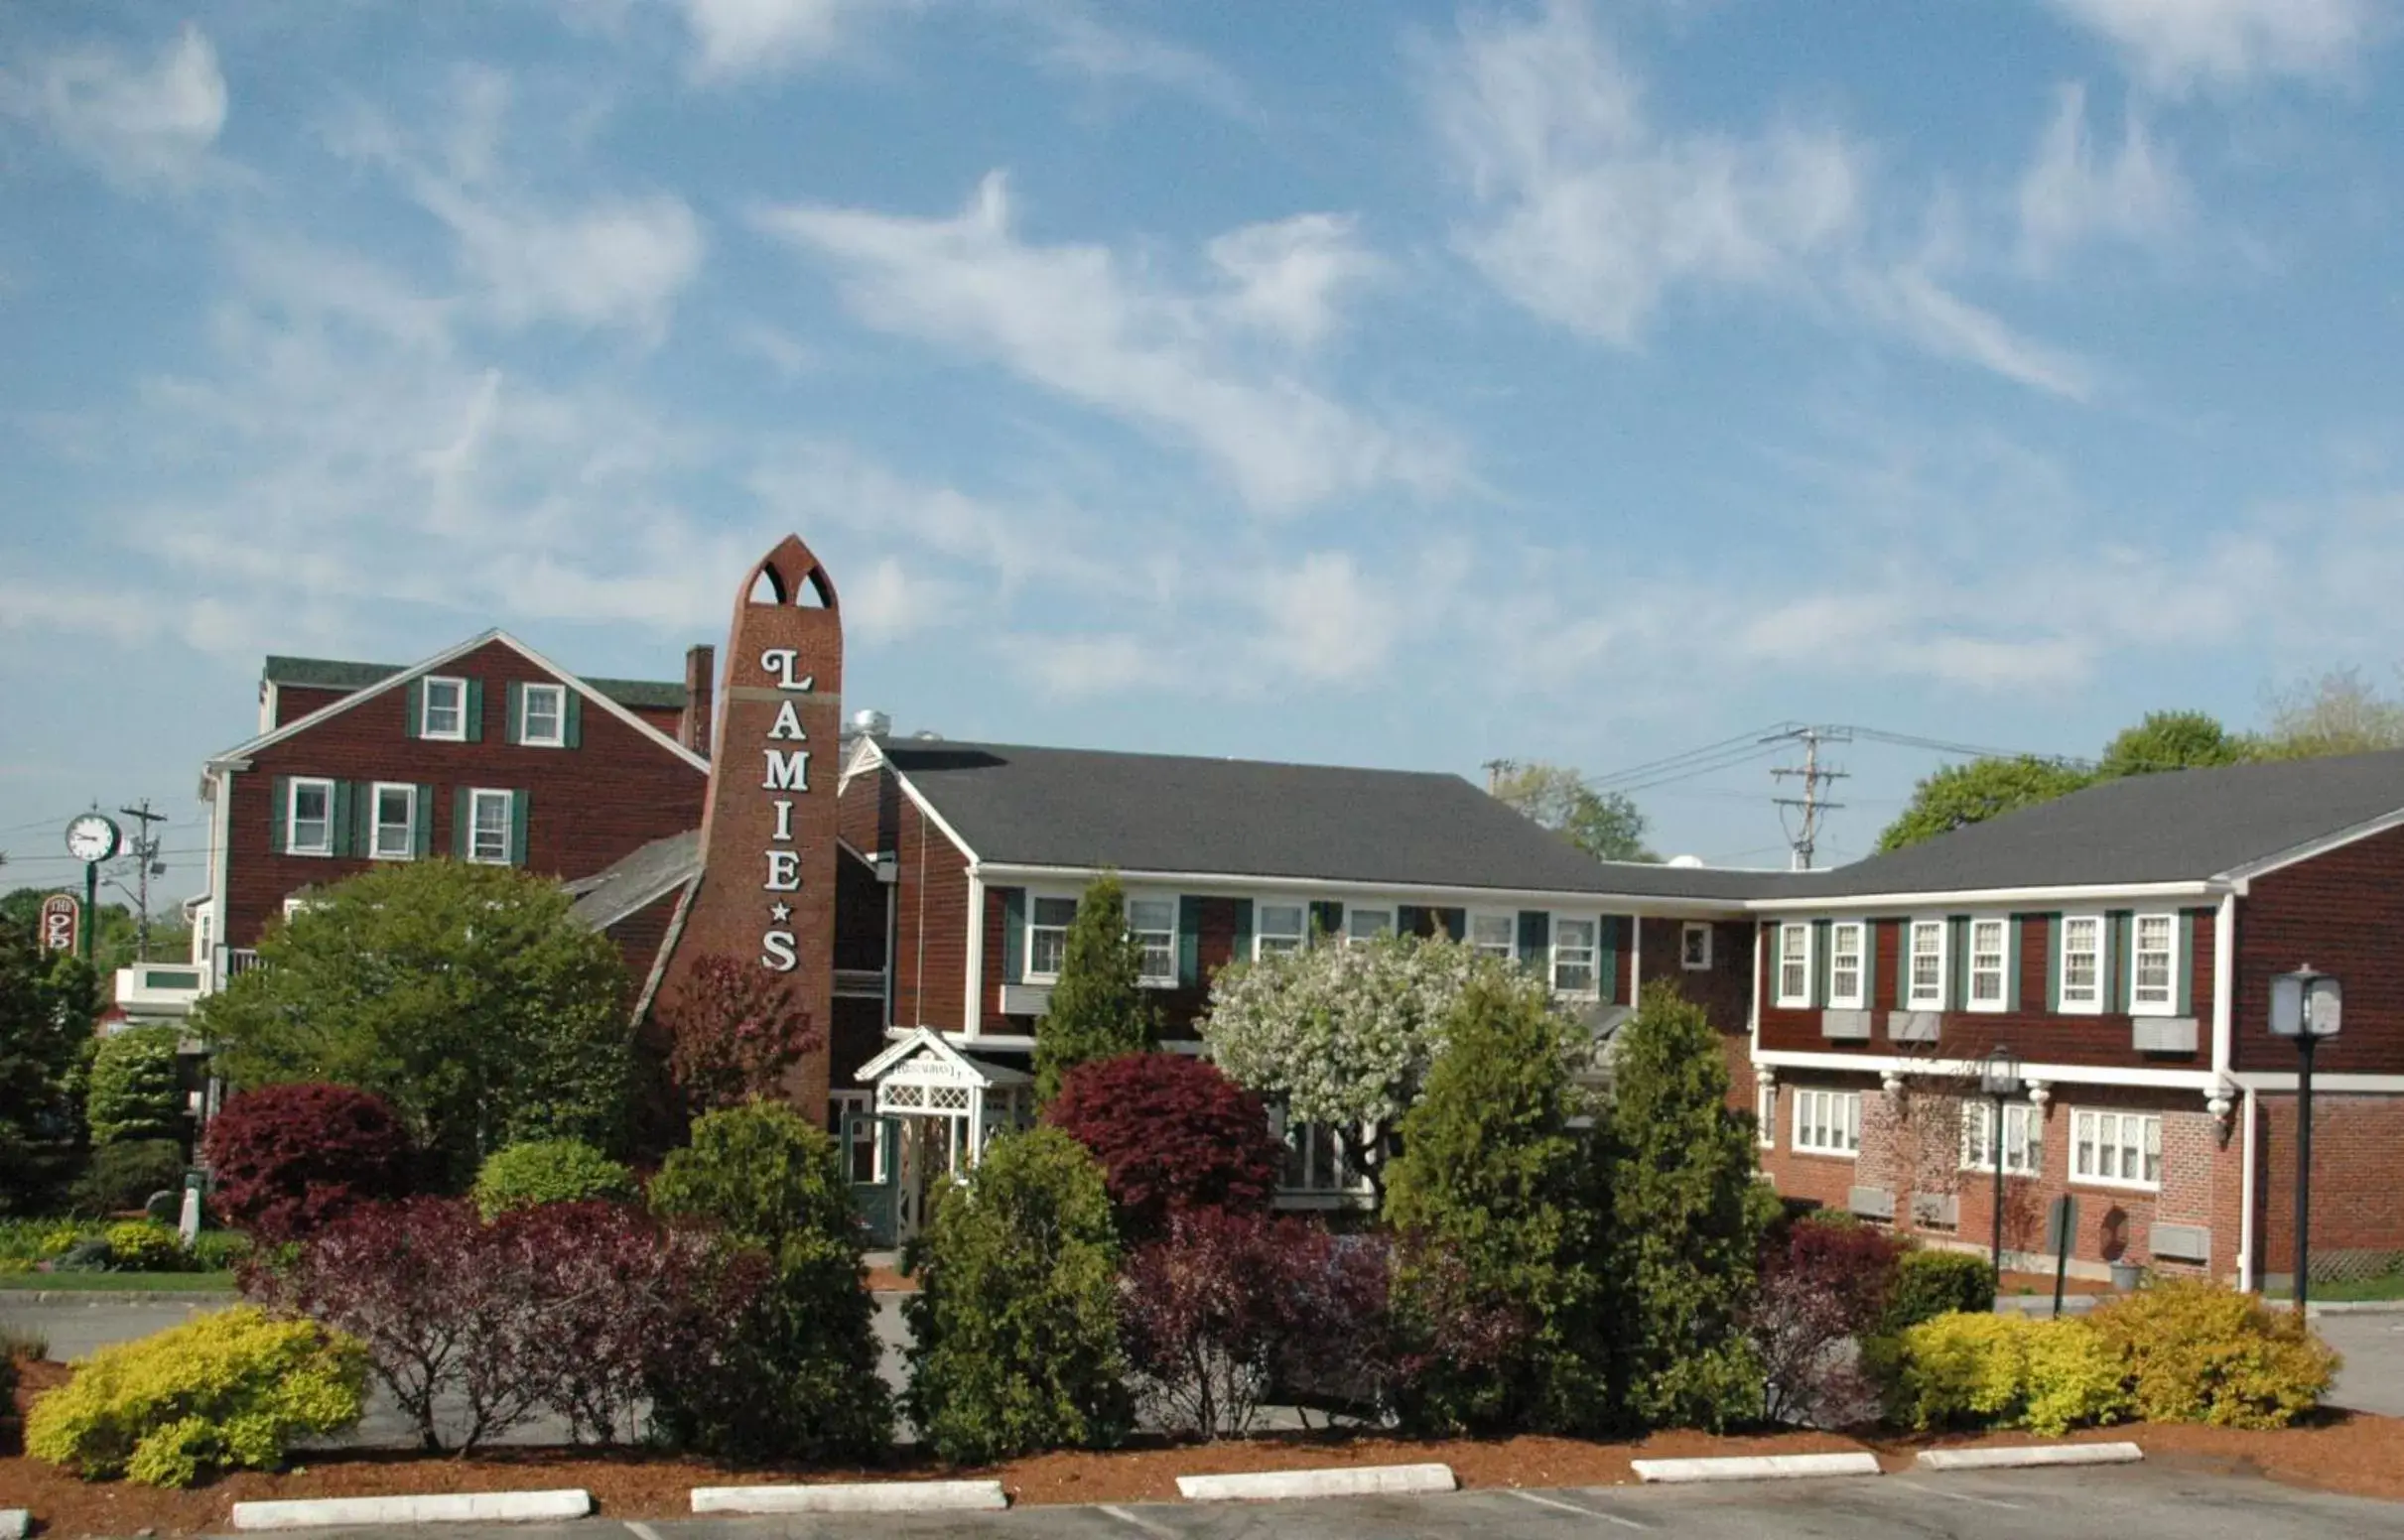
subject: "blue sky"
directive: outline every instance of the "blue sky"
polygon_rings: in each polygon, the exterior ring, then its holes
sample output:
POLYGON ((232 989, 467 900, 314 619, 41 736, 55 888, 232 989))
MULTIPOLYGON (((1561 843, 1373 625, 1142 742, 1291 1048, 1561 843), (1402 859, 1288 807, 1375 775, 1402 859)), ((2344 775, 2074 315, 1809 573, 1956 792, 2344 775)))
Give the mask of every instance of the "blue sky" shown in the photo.
MULTIPOLYGON (((1506 754, 1610 771, 1787 719, 1854 723, 1954 742, 2081 754, 2150 706, 2198 706, 2250 724, 2269 687, 2338 664, 2385 682, 2404 642, 2404 467, 2397 455, 2404 135, 2392 13, 2368 0, 2041 0, 1979 7, 1756 0, 1371 6, 1051 0, 527 0, 472 6, 260 4, 7 6, 0 19, 0 840, 11 880, 64 880, 53 816, 147 795, 170 812, 171 893, 198 886, 198 761, 249 735, 262 653, 412 660, 496 623, 588 673, 674 678, 688 642, 717 639, 740 569, 790 528, 828 561, 849 615, 849 701, 950 736, 1460 770, 1506 754)), ((1663 848, 1757 864, 1783 857, 1766 758, 1642 793, 1663 848)), ((1933 755, 1861 743, 1822 857, 1860 854, 1933 755)))

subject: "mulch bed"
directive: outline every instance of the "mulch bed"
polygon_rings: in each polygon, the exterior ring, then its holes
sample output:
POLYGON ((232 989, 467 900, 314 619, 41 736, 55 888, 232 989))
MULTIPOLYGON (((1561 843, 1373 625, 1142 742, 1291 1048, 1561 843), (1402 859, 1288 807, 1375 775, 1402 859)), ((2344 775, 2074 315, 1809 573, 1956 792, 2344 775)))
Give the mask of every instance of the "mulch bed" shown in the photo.
MULTIPOLYGON (((235 1500, 564 1487, 589 1488, 602 1514, 651 1520, 688 1515, 692 1486, 942 1476, 999 1477, 1015 1504, 1176 1500, 1174 1477, 1184 1475, 1432 1462, 1449 1464, 1467 1488, 1596 1486, 1630 1483, 1633 1459, 1875 1450, 1888 1471, 1906 1471, 1921 1448, 2038 1442, 2026 1434, 1857 1439, 1816 1431, 1726 1438, 1688 1432, 1662 1433, 1637 1442, 1603 1443, 1534 1436, 1497 1440, 1416 1441, 1337 1431, 1268 1435, 1246 1441, 1196 1446, 1142 1445, 1107 1454, 1062 1451, 978 1470, 947 1469, 905 1454, 876 1470, 739 1468, 638 1452, 501 1448, 466 1461, 393 1451, 350 1451, 315 1457, 285 1474, 239 1473, 193 1491, 166 1491, 121 1482, 88 1483, 9 1450, 0 1450, 0 1505, 30 1508, 39 1532, 58 1537, 175 1535, 226 1530, 235 1500)), ((2404 1419, 2332 1412, 2309 1426, 2265 1434, 2180 1425, 2091 1430, 2070 1436, 2078 1441, 2134 1439, 2152 1460, 2200 1470, 2244 1474, 2365 1496, 2404 1499, 2404 1419)), ((66 1364, 26 1363, 19 1404, 67 1378, 66 1364)))

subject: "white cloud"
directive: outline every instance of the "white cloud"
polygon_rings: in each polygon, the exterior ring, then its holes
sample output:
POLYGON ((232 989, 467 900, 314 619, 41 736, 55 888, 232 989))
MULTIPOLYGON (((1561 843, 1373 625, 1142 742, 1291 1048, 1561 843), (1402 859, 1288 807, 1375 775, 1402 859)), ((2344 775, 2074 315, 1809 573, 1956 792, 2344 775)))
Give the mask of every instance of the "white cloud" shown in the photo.
POLYGON ((1266 321, 1288 343, 1305 345, 1332 324, 1334 291, 1364 269, 1345 225, 1304 221, 1239 234, 1219 250, 1222 285, 1185 285, 1149 264, 1124 262, 1106 246, 1032 244, 1012 231, 1006 182, 996 172, 956 217, 929 219, 809 203, 769 209, 757 216, 761 228, 836 268, 849 309, 869 325, 980 355, 1059 394, 1202 453, 1260 510, 1289 511, 1345 493, 1390 486, 1433 491, 1459 479, 1454 454, 1423 431, 1409 433, 1367 419, 1275 359, 1260 357, 1244 343, 1266 321))
POLYGON ((2094 370, 2074 353, 2024 336, 1995 315, 1956 296, 1916 265, 1902 265, 1882 271, 1852 274, 1848 287, 1862 314, 1927 353, 1983 368, 2025 386, 2077 401, 2089 400, 2095 389, 2094 370))
POLYGON ((2018 189, 2022 261, 2038 271, 2049 267, 2059 256, 2091 239, 2115 239, 2140 244, 2159 240, 2183 226, 2191 203, 2187 185, 2169 151, 2158 148, 2132 108, 2119 150, 2099 164, 2088 133, 2084 86, 2073 83, 2061 88, 2057 110, 2018 189))
POLYGON ((720 78, 771 72, 822 60, 836 52, 848 37, 848 28, 859 18, 876 11, 875 0, 677 0, 697 50, 692 68, 699 77, 720 78))
POLYGON ((187 184, 203 171, 228 115, 228 89, 212 44, 197 25, 189 25, 146 65, 106 47, 85 47, 65 51, 0 73, 0 113, 32 121, 66 149, 119 185, 131 188, 187 184))
POLYGON ((2370 0, 2053 0, 2054 7, 2073 22, 2095 32, 2119 50, 2134 74, 2154 90, 2175 95, 2200 87, 2240 87, 2274 75, 2325 81, 2346 75, 2378 39, 2384 25, 2370 0))
POLYGON ((1027 633, 1009 638, 1008 651, 1019 671, 1038 688, 1053 696, 1075 698, 1115 694, 1145 686, 1165 673, 1159 650, 1144 639, 1128 633, 1048 634, 1027 633))
POLYGON ((1235 117, 1251 114, 1250 94, 1239 79, 1205 54, 1151 35, 1134 31, 1105 19, 1105 11, 1077 0, 1006 0, 1003 8, 1037 30, 1044 40, 1037 62, 1088 80, 1148 85, 1190 97, 1235 117))
POLYGON ((1327 683, 1360 682, 1382 675, 1402 624, 1399 598, 1363 578, 1353 554, 1341 550, 1308 553, 1290 568, 1253 574, 1244 586, 1264 625, 1255 647, 1271 666, 1309 680, 1327 683))

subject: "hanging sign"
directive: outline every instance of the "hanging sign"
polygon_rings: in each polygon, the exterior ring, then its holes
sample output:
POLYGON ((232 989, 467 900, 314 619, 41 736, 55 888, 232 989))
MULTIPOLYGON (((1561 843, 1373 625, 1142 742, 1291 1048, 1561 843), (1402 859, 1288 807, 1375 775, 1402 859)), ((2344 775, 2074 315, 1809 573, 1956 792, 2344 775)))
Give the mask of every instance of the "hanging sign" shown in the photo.
POLYGON ((43 950, 71 953, 76 951, 80 933, 81 903, 70 894, 55 893, 46 897, 39 912, 38 929, 39 944, 43 950))

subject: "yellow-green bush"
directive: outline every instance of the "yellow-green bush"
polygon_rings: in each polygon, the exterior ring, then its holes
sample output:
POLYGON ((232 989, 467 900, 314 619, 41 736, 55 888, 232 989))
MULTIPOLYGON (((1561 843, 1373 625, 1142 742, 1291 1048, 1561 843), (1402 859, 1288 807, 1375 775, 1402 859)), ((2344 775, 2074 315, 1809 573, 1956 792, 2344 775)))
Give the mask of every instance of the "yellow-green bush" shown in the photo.
POLYGON ((142 1340, 101 1350, 78 1368, 69 1383, 36 1401, 27 1419, 24 1448, 32 1457, 71 1469, 87 1480, 122 1476, 146 1484, 180 1487, 225 1468, 275 1469, 294 1437, 336 1433, 354 1424, 361 1414, 368 1362, 364 1345, 306 1320, 272 1317, 253 1306, 200 1317, 142 1340))
POLYGON ((105 1232, 112 1267, 122 1271, 165 1272, 187 1270, 191 1262, 176 1229, 147 1219, 112 1223, 105 1232))
POLYGON ((2098 1307, 2089 1318, 2095 1332, 2123 1365, 2138 1413, 2148 1420, 2199 1422, 2237 1428, 2280 1428, 2317 1404, 2334 1379, 2340 1360, 2296 1315, 2266 1310, 2253 1296, 2217 1285, 2182 1280, 2168 1281, 2098 1307))
POLYGON ((2055 1436, 2073 1427, 2118 1422, 2130 1409, 2120 1357, 2080 1319, 2037 1320, 2018 1315, 1957 1313, 1940 1316, 1902 1333, 1898 1370, 1898 1411, 1916 1429, 1964 1424, 2022 1427, 2055 1436))

